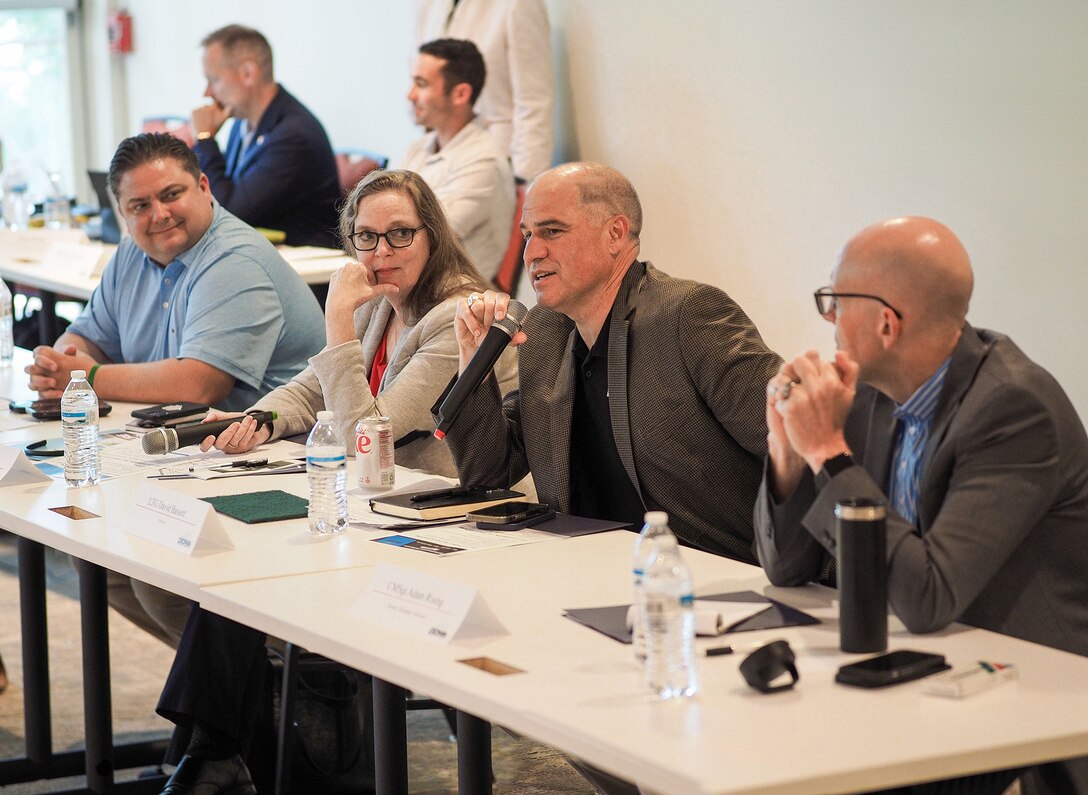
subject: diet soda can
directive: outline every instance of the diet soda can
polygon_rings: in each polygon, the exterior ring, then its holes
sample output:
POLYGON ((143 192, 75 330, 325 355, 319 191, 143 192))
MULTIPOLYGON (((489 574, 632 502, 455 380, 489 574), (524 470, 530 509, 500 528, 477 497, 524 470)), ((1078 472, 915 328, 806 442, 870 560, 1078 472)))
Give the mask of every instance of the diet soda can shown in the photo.
POLYGON ((365 417, 357 423, 355 431, 355 452, 358 488, 365 493, 374 493, 387 490, 394 486, 395 478, 394 453, 394 441, 391 422, 388 417, 365 417))

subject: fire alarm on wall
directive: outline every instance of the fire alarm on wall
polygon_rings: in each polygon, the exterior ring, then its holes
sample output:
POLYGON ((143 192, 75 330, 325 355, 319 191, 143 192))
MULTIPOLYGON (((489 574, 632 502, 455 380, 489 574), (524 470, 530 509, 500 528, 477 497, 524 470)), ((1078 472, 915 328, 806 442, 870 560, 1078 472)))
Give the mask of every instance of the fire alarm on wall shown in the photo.
POLYGON ((118 11, 110 14, 108 18, 109 39, 111 52, 118 53, 133 53, 132 18, 126 11, 118 11))

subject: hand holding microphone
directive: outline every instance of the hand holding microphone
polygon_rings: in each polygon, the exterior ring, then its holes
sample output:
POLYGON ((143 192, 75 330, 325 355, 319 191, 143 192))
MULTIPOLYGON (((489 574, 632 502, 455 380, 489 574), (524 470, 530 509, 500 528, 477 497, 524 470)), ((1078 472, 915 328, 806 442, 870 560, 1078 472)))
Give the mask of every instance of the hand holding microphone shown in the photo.
POLYGON ((520 329, 528 310, 524 305, 505 294, 487 291, 482 295, 475 293, 459 302, 455 324, 460 354, 460 371, 457 379, 441 398, 436 414, 437 427, 433 436, 442 439, 460 411, 465 401, 488 375, 507 346, 520 344, 528 338, 520 329))
POLYGON ((523 305, 506 294, 489 290, 482 293, 473 293, 465 299, 459 300, 455 321, 455 330, 459 348, 460 360, 459 373, 464 374, 473 357, 487 338, 490 330, 496 322, 502 321, 515 312, 520 312, 513 327, 512 332, 508 332, 504 344, 518 345, 526 341, 527 337, 519 329, 527 311, 523 305))
MULTIPOLYGON (((236 431, 231 430, 233 425, 240 425, 238 417, 203 422, 198 424, 165 428, 157 428, 145 434, 141 441, 144 453, 151 455, 162 455, 183 447, 201 443, 211 437, 219 435, 234 440, 236 431)), ((243 422, 251 420, 257 424, 249 438, 253 443, 246 449, 226 445, 220 448, 229 453, 241 453, 257 445, 257 432, 271 423, 277 418, 276 413, 271 411, 250 412, 243 422)))
POLYGON ((207 434, 200 442, 200 448, 203 453, 214 448, 229 454, 238 454, 247 452, 267 441, 271 433, 270 427, 248 414, 239 414, 235 412, 221 412, 213 410, 209 412, 203 424, 225 420, 231 421, 227 428, 218 433, 204 429, 207 434))

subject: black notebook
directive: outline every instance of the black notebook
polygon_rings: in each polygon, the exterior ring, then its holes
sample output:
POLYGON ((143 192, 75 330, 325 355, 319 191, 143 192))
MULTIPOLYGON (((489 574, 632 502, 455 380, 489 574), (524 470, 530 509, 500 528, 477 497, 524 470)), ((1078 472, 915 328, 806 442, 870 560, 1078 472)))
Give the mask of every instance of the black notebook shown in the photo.
MULTIPOLYGON (((818 619, 793 607, 750 591, 728 593, 696 597, 700 600, 713 601, 767 603, 766 609, 728 628, 725 632, 736 632, 815 624, 820 623, 818 619)), ((627 628, 626 619, 629 605, 625 605, 591 608, 569 609, 565 611, 565 616, 573 620, 623 643, 631 643, 631 631, 627 628)))
POLYGON ((498 489, 452 487, 442 489, 393 495, 375 498, 370 501, 370 507, 374 512, 398 517, 424 520, 453 518, 484 507, 522 498, 525 494, 505 489, 498 489))

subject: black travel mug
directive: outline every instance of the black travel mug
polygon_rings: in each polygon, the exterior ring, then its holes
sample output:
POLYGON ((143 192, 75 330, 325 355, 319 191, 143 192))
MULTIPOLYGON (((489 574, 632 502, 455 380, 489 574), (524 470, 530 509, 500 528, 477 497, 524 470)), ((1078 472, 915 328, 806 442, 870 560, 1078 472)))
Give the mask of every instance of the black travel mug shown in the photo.
POLYGON ((838 584, 840 607, 840 647, 843 652, 884 652, 887 647, 887 613, 886 502, 881 499, 858 498, 838 501, 835 507, 837 543, 838 584))

